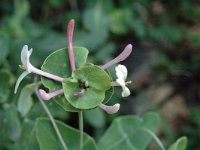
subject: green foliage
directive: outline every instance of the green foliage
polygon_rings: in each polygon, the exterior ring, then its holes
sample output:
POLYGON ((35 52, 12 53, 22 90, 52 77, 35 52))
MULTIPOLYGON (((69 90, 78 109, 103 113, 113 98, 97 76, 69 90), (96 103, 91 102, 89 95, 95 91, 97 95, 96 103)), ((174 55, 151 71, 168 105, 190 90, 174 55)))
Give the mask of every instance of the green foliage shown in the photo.
POLYGON ((100 128, 104 127, 106 122, 106 118, 105 114, 101 109, 97 108, 93 109, 92 109, 84 112, 84 117, 87 122, 88 123, 92 126, 98 130, 100 128))
POLYGON ((1 53, 0 58, 0 65, 4 62, 6 58, 9 53, 8 41, 9 40, 1 36, 1 33, 0 35, 0 49, 1 53))
POLYGON ((145 150, 150 141, 152 137, 142 130, 142 128, 146 128, 150 130, 155 130, 158 125, 159 121, 159 116, 155 113, 146 113, 142 118, 135 116, 126 116, 120 117, 113 121, 111 125, 100 140, 98 144, 98 147, 103 150, 109 150, 113 149, 118 150, 124 149, 129 150, 145 150))
MULTIPOLYGON (((200 4, 196 1, 185 0, 179 1, 168 0, 166 1, 158 1, 142 0, 138 1, 126 0, 121 1, 107 0, 68 1, 62 0, 33 1, 21 0, 10 1, 6 0, 2 0, 0 6, 0 108, 0 149, 20 149, 30 150, 39 149, 35 135, 35 119, 41 116, 46 116, 37 99, 31 95, 31 91, 23 89, 19 96, 13 95, 13 82, 21 71, 16 71, 20 62, 20 52, 23 45, 27 44, 33 47, 35 55, 31 56, 31 62, 36 66, 40 66, 47 55, 56 49, 66 46, 66 24, 68 19, 76 18, 76 28, 74 36, 74 45, 87 47, 91 52, 90 61, 102 64, 114 56, 122 45, 127 42, 134 42, 137 51, 140 52, 140 46, 148 50, 153 49, 162 53, 156 60, 159 64, 153 69, 155 77, 161 77, 166 82, 172 79, 168 77, 181 70, 181 76, 186 70, 186 76, 189 74, 189 84, 179 87, 184 87, 185 91, 182 91, 178 88, 179 93, 190 94, 185 97, 189 102, 188 111, 191 112, 193 108, 191 105, 199 106, 199 101, 198 96, 191 89, 198 91, 199 87, 200 53, 199 49, 200 43, 199 17, 200 13, 200 4), (25 100, 20 97, 25 97, 26 93, 28 95, 25 100), (152 45, 148 46, 149 42, 152 45)), ((67 111, 74 112, 81 111, 68 103, 63 95, 53 99, 53 102, 46 102, 54 117, 61 120, 75 124, 73 116, 68 114, 55 104, 54 101, 67 111)), ((92 126, 89 132, 94 135, 98 131, 100 136, 103 131, 103 126, 109 123, 116 116, 108 117, 98 109, 88 110, 85 114, 86 121, 92 126), (98 120, 95 118, 102 118, 98 120)), ((199 147, 199 110, 195 116, 190 116, 187 118, 188 122, 185 122, 183 134, 189 135, 188 149, 194 149, 199 147)), ((63 72, 67 77, 71 76, 70 68, 66 51, 64 50, 60 53, 59 60, 48 62, 50 68, 58 69, 59 67, 53 63, 58 62, 67 66, 61 66, 63 72)), ((62 85, 52 81, 42 78, 50 92, 62 87, 62 85)), ((87 57, 85 51, 89 51, 82 49, 79 53, 85 53, 78 56, 76 64, 85 58, 84 65, 87 57)), ((113 93, 113 88, 106 91, 104 103, 108 101, 113 93)), ((124 108, 119 114, 126 114, 131 111, 124 108)), ((32 78, 28 77, 23 83, 24 85, 28 82, 32 82, 32 78)), ((167 146, 171 138, 166 139, 165 134, 163 138, 167 146)), ((171 137, 178 137, 175 131, 171 137)), ((142 60, 143 56, 136 55, 140 58, 136 61, 142 60)), ((125 104, 130 102, 124 101, 121 105, 125 104)), ((131 110, 132 113, 138 110, 131 110)), ((134 105, 138 103, 130 103, 134 105)), ((140 106, 134 106, 135 107, 140 108, 140 106)), ((136 96, 138 91, 136 89, 136 96)), ((46 70, 51 71, 52 69, 46 70)))
POLYGON ((87 65, 85 66, 80 68, 75 71, 72 75, 73 79, 64 81, 63 83, 64 93, 66 98, 69 102, 70 104, 76 108, 83 109, 90 109, 96 107, 102 103, 105 97, 105 91, 109 89, 110 87, 110 80, 111 82, 109 75, 102 69, 98 66, 92 65, 87 65), (80 91, 84 92, 84 96, 82 96, 78 98, 72 95, 76 92, 82 92, 80 91), (80 87, 82 85, 85 87, 80 87))
POLYGON ((121 34, 125 34, 128 30, 127 25, 128 25, 130 20, 129 19, 133 16, 131 16, 132 14, 130 10, 128 9, 115 9, 117 10, 113 10, 110 15, 109 17, 110 23, 110 29, 113 33, 121 35, 121 34))
POLYGON ((21 124, 19 116, 15 107, 11 105, 6 104, 5 106, 4 104, 4 110, 3 108, 4 112, 4 121, 2 125, 3 127, 1 139, 4 140, 4 139, 8 139, 13 142, 15 142, 20 138, 21 132, 21 124))
POLYGON ((178 139, 174 144, 169 147, 169 150, 186 150, 187 144, 187 138, 186 137, 182 137, 178 139))
MULTIPOLYGON (((71 71, 69 62, 69 58, 66 47, 62 49, 58 50, 53 53, 47 57, 43 64, 41 68, 44 71, 46 71, 53 74, 66 78, 71 76, 71 71)), ((81 67, 82 66, 86 63, 87 56, 88 54, 88 50, 84 48, 77 47, 76 49, 74 46, 75 63, 77 68, 81 67)), ((54 98, 56 102, 57 103, 67 111, 74 112, 76 112, 80 110, 76 108, 75 108, 65 99, 64 95, 62 96, 56 97, 54 98)), ((52 92, 54 91, 62 88, 62 84, 42 77, 42 79, 41 79, 44 86, 48 88, 50 92, 52 92)))
POLYGON ((22 90, 19 97, 17 106, 19 111, 23 117, 28 113, 31 108, 33 101, 32 96, 31 96, 33 93, 35 89, 35 84, 28 84, 30 85, 26 85, 22 90))
POLYGON ((11 79, 12 77, 10 73, 6 70, 0 70, 0 84, 1 82, 0 87, 0 104, 6 102, 10 93, 9 87, 10 89, 11 79))
POLYGON ((29 120, 24 120, 23 124, 22 125, 22 130, 20 138, 16 144, 14 144, 12 148, 16 150, 22 150, 20 149, 27 150, 37 150, 39 149, 39 145, 36 138, 36 128, 35 123, 29 120))
MULTIPOLYGON (((42 118, 44 119, 39 119, 37 120, 36 129, 37 141, 38 139, 39 145, 41 150, 62 150, 62 146, 58 140, 53 128, 52 127, 50 122, 48 119, 42 118)), ((76 150, 78 149, 80 133, 79 131, 59 121, 56 121, 56 123, 65 142, 69 149, 70 150, 76 150)), ((94 141, 89 135, 85 134, 84 135, 83 146, 83 150, 87 150, 92 149, 90 150, 95 150, 97 149, 96 145, 94 141)))

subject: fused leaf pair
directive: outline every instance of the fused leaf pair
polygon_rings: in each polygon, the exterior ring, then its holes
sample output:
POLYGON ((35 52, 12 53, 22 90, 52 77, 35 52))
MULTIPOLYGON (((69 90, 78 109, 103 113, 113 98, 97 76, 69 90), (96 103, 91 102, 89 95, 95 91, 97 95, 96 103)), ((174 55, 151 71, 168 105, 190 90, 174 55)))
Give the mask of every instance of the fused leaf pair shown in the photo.
POLYGON ((42 77, 42 82, 44 86, 48 88, 50 92, 58 90, 62 88, 64 89, 64 96, 62 95, 55 97, 55 101, 65 109, 65 110, 74 112, 79 111, 82 109, 89 109, 94 108, 101 104, 105 100, 107 101, 111 96, 113 92, 113 88, 110 85, 111 79, 108 73, 102 69, 98 66, 90 64, 86 64, 86 60, 88 55, 88 50, 84 48, 79 47, 75 47, 74 50, 75 63, 77 68, 72 74, 71 72, 69 62, 69 58, 65 48, 58 50, 47 57, 42 66, 42 70, 65 78, 65 79, 61 84, 47 78, 42 77), (79 97, 74 96, 74 94, 79 92, 84 92, 84 95, 79 97))

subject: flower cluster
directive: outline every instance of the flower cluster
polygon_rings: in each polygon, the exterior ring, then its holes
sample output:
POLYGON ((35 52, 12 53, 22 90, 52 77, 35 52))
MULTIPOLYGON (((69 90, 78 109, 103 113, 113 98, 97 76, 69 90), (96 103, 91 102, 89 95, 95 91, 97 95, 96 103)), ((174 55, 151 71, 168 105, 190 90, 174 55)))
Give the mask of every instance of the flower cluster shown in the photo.
POLYGON ((120 109, 120 104, 114 104, 113 106, 109 106, 104 104, 108 100, 105 101, 108 91, 112 91, 113 86, 122 86, 122 97, 126 97, 130 95, 130 91, 127 86, 127 84, 131 83, 130 81, 126 82, 128 72, 126 67, 123 65, 119 65, 115 67, 117 77, 116 81, 112 81, 109 75, 106 70, 111 66, 120 62, 124 60, 131 54, 132 50, 132 45, 130 44, 125 47, 125 48, 116 58, 101 66, 97 66, 92 64, 86 64, 77 68, 76 59, 76 53, 82 52, 73 47, 72 42, 74 26, 74 20, 70 20, 68 27, 67 33, 68 39, 68 54, 72 76, 70 77, 61 77, 57 75, 39 69, 33 66, 30 62, 30 56, 32 52, 32 48, 29 50, 27 45, 23 46, 21 53, 21 60, 22 64, 21 68, 25 70, 18 79, 16 83, 15 90, 15 94, 22 79, 30 73, 34 73, 61 83, 62 84, 62 88, 56 90, 49 93, 47 93, 42 89, 39 90, 39 94, 43 100, 49 100, 53 98, 64 94, 67 104, 74 110, 81 111, 79 110, 90 109, 98 107, 104 110, 110 114, 116 113, 120 109))

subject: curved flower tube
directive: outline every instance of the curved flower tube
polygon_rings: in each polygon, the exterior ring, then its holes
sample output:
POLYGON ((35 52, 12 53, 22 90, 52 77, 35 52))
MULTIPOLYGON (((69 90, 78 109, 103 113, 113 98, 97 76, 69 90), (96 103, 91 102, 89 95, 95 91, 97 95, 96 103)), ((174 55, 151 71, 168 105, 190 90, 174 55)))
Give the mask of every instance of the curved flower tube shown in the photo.
POLYGON ((132 51, 132 45, 130 44, 128 44, 124 49, 117 57, 112 60, 101 66, 102 69, 106 69, 113 65, 125 60, 131 53, 132 51))
POLYGON ((39 89, 39 93, 41 98, 44 100, 49 100, 54 97, 60 95, 64 93, 64 90, 62 89, 49 93, 46 93, 43 89, 39 89))
POLYGON ((101 104, 98 106, 109 114, 113 114, 117 112, 120 108, 120 104, 118 103, 114 104, 113 106, 109 106, 104 104, 101 104))
POLYGON ((31 72, 45 77, 58 81, 62 82, 65 79, 60 77, 38 69, 33 66, 32 65, 30 62, 30 56, 32 52, 32 47, 29 51, 27 45, 24 45, 22 49, 21 54, 22 69, 26 69, 25 70, 19 77, 16 83, 14 93, 16 93, 20 83, 23 79, 24 78, 30 73, 31 73, 31 72))
POLYGON ((72 72, 74 72, 76 68, 75 63, 74 55, 73 46, 73 34, 75 23, 74 19, 71 19, 68 24, 67 32, 68 42, 68 51, 70 63, 72 72))
POLYGON ((117 78, 116 82, 122 87, 122 97, 126 97, 130 95, 130 90, 129 90, 127 86, 126 88, 126 80, 128 72, 126 67, 124 65, 120 65, 119 63, 119 65, 115 67, 117 78))

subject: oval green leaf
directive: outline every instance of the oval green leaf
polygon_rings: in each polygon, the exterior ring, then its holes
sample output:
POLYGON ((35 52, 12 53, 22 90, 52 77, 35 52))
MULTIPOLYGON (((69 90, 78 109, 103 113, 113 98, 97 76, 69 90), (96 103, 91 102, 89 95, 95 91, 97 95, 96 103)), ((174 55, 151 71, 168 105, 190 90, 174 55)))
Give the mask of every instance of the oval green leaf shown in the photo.
POLYGON ((24 87, 23 88, 19 96, 18 103, 17 102, 17 107, 23 118, 27 113, 28 113, 32 106, 32 100, 33 102, 32 95, 35 89, 36 84, 34 82, 33 84, 29 84, 24 87))
POLYGON ((143 131, 142 132, 142 128, 146 128, 152 131, 157 127, 159 122, 159 118, 157 114, 155 113, 148 113, 143 116, 144 117, 132 116, 125 116, 115 119, 111 125, 105 133, 100 140, 98 144, 98 148, 104 150, 145 150, 145 149, 149 143, 152 137, 147 133, 143 131))
MULTIPOLYGON (((39 144, 40 150, 63 150, 63 148, 59 141, 55 132, 49 119, 41 118, 43 119, 38 119, 36 125, 36 136, 39 144)), ((80 133, 78 130, 71 127, 67 125, 62 122, 58 121, 56 121, 56 123, 63 139, 69 150, 77 150, 79 145, 80 133)), ((97 150, 96 144, 94 140, 88 135, 84 133, 83 138, 83 146, 82 150, 97 150)))

